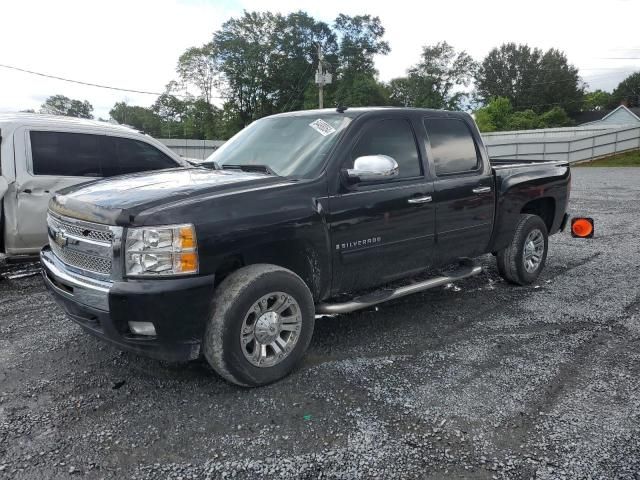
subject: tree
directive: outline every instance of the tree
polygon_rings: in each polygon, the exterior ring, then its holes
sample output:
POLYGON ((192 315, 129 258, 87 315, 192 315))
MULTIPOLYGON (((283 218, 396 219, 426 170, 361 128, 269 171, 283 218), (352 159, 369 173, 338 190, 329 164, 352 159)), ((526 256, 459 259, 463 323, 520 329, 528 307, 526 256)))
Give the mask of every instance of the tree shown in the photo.
POLYGON ((138 106, 132 106, 128 105, 124 102, 117 102, 110 111, 110 116, 120 124, 129 125, 136 129, 155 137, 161 137, 162 125, 162 121, 159 116, 154 113, 151 109, 138 106))
POLYGON ((640 72, 637 72, 630 75, 622 81, 619 84, 614 90, 612 94, 612 101, 610 106, 615 106, 624 103, 630 107, 636 107, 640 106, 640 72))
MULTIPOLYGON (((330 71, 335 70, 335 65, 338 60, 337 54, 338 48, 336 35, 326 23, 317 21, 304 12, 295 12, 285 17, 280 17, 276 27, 279 32, 276 43, 277 51, 273 58, 274 64, 272 82, 274 108, 278 111, 290 111, 304 108, 306 91, 309 86, 314 87, 316 94, 316 101, 312 108, 317 107, 317 88, 314 81, 316 68, 319 60, 318 55, 318 45, 323 53, 325 67, 329 67, 330 71)), ((334 92, 331 86, 325 90, 325 97, 334 92)))
POLYGON ((593 111, 605 109, 609 107, 613 100, 613 97, 611 93, 599 89, 592 92, 586 92, 584 96, 583 109, 585 111, 593 111))
POLYGON ((382 40, 385 30, 379 18, 368 15, 348 16, 340 13, 334 22, 334 28, 340 38, 339 45, 339 73, 344 77, 356 74, 368 74, 373 76, 377 73, 374 66, 374 55, 386 55, 391 51, 388 42, 382 40))
POLYGON ((476 87, 479 98, 485 103, 496 97, 503 97, 509 99, 515 111, 533 109, 537 114, 557 105, 570 114, 578 112, 581 108, 584 86, 575 67, 569 64, 564 53, 552 48, 546 52, 536 48, 532 49, 526 45, 519 45, 508 43, 490 51, 479 67, 476 76, 476 87))
POLYGON ((581 110, 584 95, 585 85, 580 78, 577 68, 569 64, 566 55, 557 49, 549 49, 541 58, 538 69, 538 74, 533 85, 534 91, 532 107, 538 114, 555 106, 561 107, 566 113, 575 114, 581 110))
POLYGON ((44 104, 41 105, 40 113, 75 117, 88 119, 92 119, 93 106, 87 101, 82 101, 69 98, 63 95, 55 95, 47 98, 44 104))
POLYGON ((214 44, 211 42, 199 47, 192 47, 186 50, 179 58, 176 70, 179 78, 183 86, 192 85, 199 89, 201 96, 207 103, 211 103, 213 90, 218 82, 219 74, 214 44))
POLYGON ((377 73, 374 66, 374 55, 386 55, 390 50, 388 43, 382 39, 385 31, 379 18, 368 15, 351 16, 339 14, 334 23, 334 29, 339 40, 338 45, 336 77, 333 87, 328 89, 326 104, 335 104, 349 106, 369 106, 373 105, 382 106, 388 104, 388 91, 385 85, 378 81, 376 77, 377 73))
POLYGON ((337 43, 335 35, 325 23, 317 21, 303 12, 295 12, 286 16, 270 13, 246 12, 239 18, 233 18, 223 24, 222 28, 214 34, 213 44, 222 78, 222 89, 227 102, 227 114, 234 112, 239 118, 239 124, 244 126, 256 119, 269 114, 301 108, 305 100, 305 90, 314 77, 314 64, 317 60, 317 45, 320 45, 328 62, 336 62, 337 43))
POLYGON ((407 77, 392 80, 389 84, 391 103, 400 106, 409 106, 427 108, 450 109, 460 109, 462 101, 468 95, 460 88, 468 87, 472 79, 476 66, 475 61, 464 51, 457 53, 453 47, 446 42, 442 42, 435 45, 423 47, 421 61, 409 69, 407 77))

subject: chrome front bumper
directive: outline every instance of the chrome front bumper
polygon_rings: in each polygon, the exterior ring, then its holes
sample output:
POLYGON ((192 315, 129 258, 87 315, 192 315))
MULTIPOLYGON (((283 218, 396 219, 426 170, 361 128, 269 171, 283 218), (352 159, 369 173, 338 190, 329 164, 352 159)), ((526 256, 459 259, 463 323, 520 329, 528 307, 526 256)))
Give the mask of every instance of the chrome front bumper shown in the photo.
POLYGON ((109 311, 109 292, 113 283, 78 275, 71 271, 59 260, 55 256, 49 247, 45 247, 40 254, 40 258, 43 269, 43 274, 44 280, 50 288, 63 297, 86 306, 107 312, 109 311))

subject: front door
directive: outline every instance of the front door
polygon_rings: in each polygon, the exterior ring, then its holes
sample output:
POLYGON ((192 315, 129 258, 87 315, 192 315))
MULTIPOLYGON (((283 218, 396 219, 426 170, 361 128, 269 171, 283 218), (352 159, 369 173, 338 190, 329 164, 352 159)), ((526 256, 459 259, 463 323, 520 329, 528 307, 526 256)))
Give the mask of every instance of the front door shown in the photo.
POLYGON ((433 183, 427 179, 412 126, 408 118, 395 118, 371 120, 363 126, 352 149, 343 161, 342 168, 351 168, 355 159, 361 156, 382 154, 392 157, 399 165, 398 177, 386 181, 352 186, 342 185, 341 190, 337 195, 330 197, 330 221, 331 247, 333 251, 333 293, 356 290, 382 284, 425 268, 430 264, 434 243, 435 212, 434 205, 427 200, 433 194, 433 183))
POLYGON ((469 125, 461 119, 453 118, 426 118, 424 122, 428 139, 427 151, 436 174, 434 198, 436 213, 436 255, 439 264, 451 262, 461 257, 473 257, 485 253, 492 234, 495 196, 493 189, 494 180, 488 163, 484 162, 469 125))
POLYGON ((36 253, 48 242, 47 235, 46 216, 49 200, 57 190, 89 181, 100 175, 99 163, 94 158, 101 153, 98 135, 78 135, 70 138, 73 134, 62 132, 19 128, 14 134, 14 142, 16 153, 16 180, 14 184, 15 194, 8 198, 6 216, 12 218, 14 235, 9 236, 6 246, 7 252, 13 254, 36 253))

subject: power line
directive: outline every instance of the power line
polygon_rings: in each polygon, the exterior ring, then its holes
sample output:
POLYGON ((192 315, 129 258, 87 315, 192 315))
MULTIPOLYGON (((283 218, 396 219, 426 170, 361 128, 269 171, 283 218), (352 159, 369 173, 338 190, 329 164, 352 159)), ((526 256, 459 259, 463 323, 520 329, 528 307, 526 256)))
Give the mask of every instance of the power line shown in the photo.
MULTIPOLYGON (((161 93, 141 90, 130 89, 110 86, 66 78, 34 71, 13 66, 10 65, 0 64, 0 67, 29 74, 71 83, 100 88, 117 91, 150 95, 160 96, 165 93, 161 93)), ((174 94, 170 94, 177 97, 188 98, 190 95, 174 94)), ((213 96, 210 98, 225 98, 218 96, 213 96)))

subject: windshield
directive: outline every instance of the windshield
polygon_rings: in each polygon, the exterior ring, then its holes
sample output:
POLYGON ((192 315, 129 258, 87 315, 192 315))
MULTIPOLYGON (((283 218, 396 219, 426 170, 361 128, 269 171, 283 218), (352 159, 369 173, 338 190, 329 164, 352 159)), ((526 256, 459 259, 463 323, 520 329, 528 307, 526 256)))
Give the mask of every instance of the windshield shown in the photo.
POLYGON ((215 162, 221 167, 230 166, 244 166, 259 165, 267 167, 280 176, 308 178, 316 173, 339 136, 340 132, 346 128, 352 119, 342 114, 325 114, 316 116, 297 116, 269 117, 256 121, 233 137, 206 159, 204 163, 215 162))

